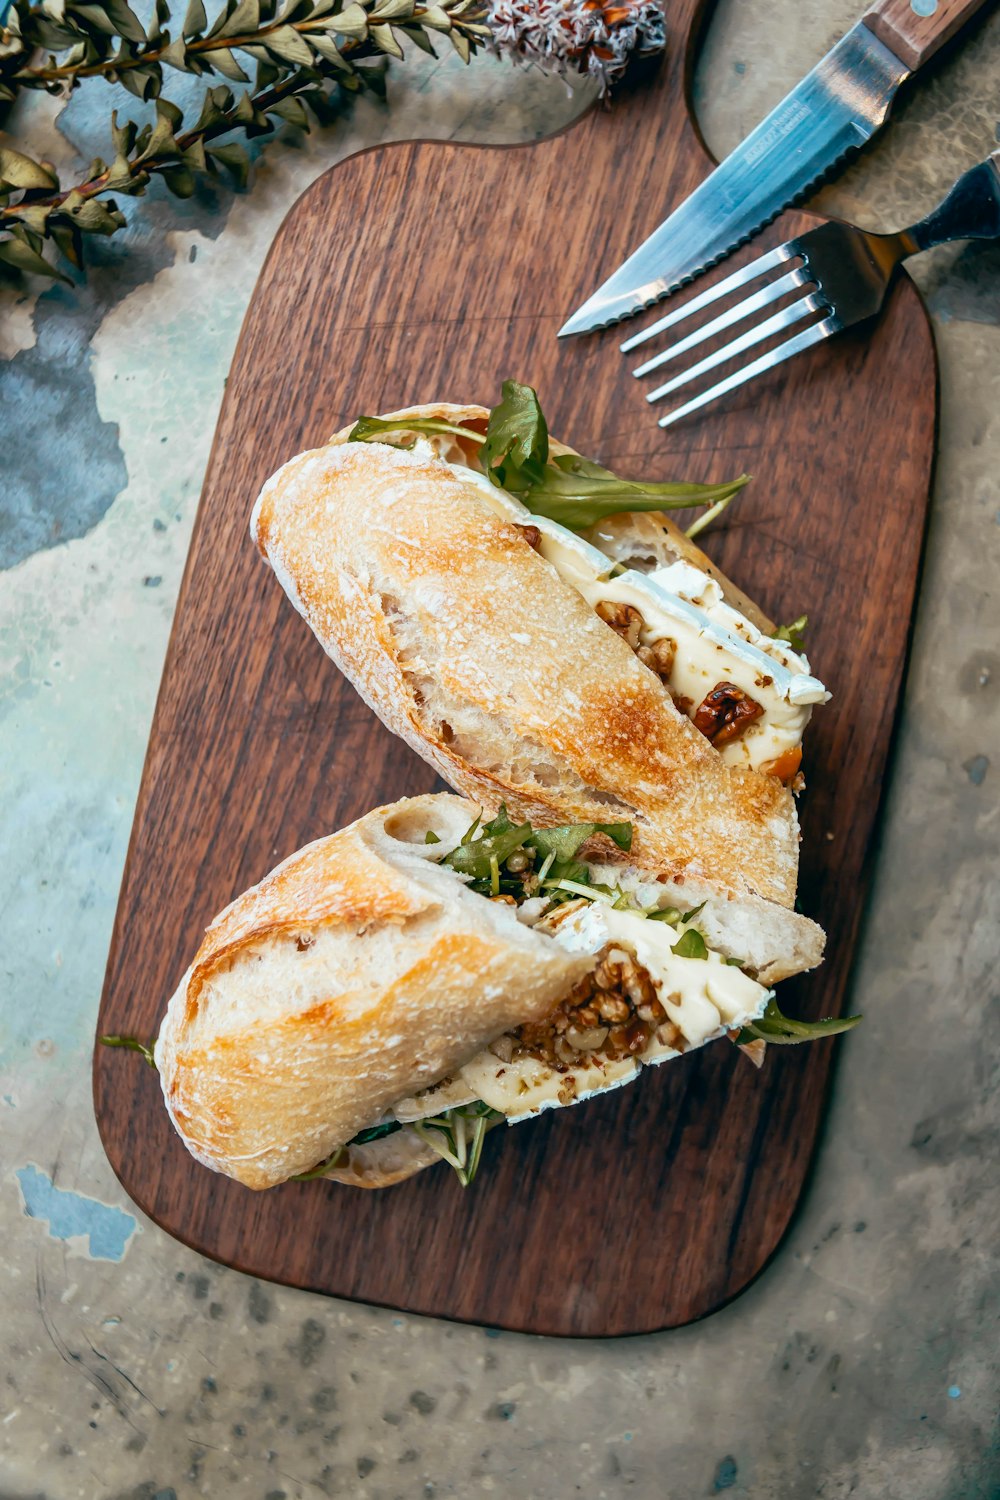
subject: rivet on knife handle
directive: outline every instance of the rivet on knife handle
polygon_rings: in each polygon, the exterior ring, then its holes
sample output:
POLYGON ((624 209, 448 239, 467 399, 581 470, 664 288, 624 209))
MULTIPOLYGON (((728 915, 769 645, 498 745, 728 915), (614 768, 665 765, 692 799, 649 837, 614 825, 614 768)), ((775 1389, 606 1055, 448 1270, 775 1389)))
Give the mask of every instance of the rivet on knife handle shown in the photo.
POLYGON ((911 71, 916 71, 938 51, 983 4, 985 0, 878 0, 862 18, 870 30, 903 61, 911 71))

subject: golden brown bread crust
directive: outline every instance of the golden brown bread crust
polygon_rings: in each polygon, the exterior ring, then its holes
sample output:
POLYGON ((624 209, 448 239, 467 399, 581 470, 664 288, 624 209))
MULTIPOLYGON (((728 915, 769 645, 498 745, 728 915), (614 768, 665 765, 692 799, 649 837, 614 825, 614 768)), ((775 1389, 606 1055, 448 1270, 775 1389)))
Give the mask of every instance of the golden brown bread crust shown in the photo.
POLYGON ((456 476, 438 461, 379 444, 336 443, 290 460, 265 486, 254 512, 252 533, 288 593, 325 648, 387 726, 402 737, 458 790, 493 810, 504 799, 513 813, 540 824, 628 818, 635 825, 634 860, 675 877, 689 873, 738 894, 753 892, 790 907, 796 886, 798 831, 793 799, 775 779, 728 764, 675 707, 664 685, 535 551, 515 523, 497 513, 475 483, 456 476))
POLYGON ((175 1126, 197 1159, 253 1188, 266 1188, 312 1167, 383 1115, 392 1103, 442 1078, 511 1026, 548 1013, 587 965, 585 959, 570 956, 517 922, 512 910, 469 892, 451 873, 428 863, 425 846, 400 823, 439 826, 450 819, 460 833, 475 812, 457 798, 439 796, 375 810, 344 830, 301 849, 215 919, 168 1008, 156 1049, 163 1094, 175 1126))

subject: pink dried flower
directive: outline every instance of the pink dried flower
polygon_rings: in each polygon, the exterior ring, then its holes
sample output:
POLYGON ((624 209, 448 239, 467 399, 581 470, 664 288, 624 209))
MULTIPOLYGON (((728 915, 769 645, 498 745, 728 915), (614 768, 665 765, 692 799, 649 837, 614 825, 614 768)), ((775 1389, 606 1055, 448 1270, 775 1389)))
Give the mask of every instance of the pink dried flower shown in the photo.
POLYGON ((667 39, 663 0, 627 0, 606 4, 599 0, 491 0, 487 18, 496 52, 516 62, 536 63, 544 70, 565 74, 571 70, 598 79, 603 95, 623 72, 633 55, 649 55, 663 50, 667 39))

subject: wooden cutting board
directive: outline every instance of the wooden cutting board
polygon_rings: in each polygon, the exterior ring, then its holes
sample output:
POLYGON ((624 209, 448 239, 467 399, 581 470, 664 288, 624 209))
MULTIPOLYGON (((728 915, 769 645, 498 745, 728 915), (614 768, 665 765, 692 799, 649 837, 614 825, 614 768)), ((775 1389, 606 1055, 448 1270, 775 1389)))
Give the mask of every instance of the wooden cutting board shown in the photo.
MULTIPOLYGON (((434 774, 381 726, 327 659, 247 540, 248 512, 262 482, 282 461, 360 415, 439 398, 493 404, 507 375, 537 386, 554 433, 624 475, 718 480, 746 470, 755 477, 708 550, 777 619, 810 614, 809 656, 836 695, 809 732, 800 905, 830 933, 823 969, 781 989, 783 1009, 809 1018, 841 1011, 861 914, 865 877, 908 641, 931 471, 936 411, 935 359, 928 322, 911 282, 902 279, 878 327, 829 342, 722 406, 662 433, 617 348, 621 332, 558 344, 554 334, 568 314, 702 178, 710 164, 685 105, 689 64, 703 9, 693 0, 672 0, 670 56, 647 80, 547 143, 503 150, 413 142, 364 152, 329 171, 300 198, 277 235, 246 317, 222 407, 152 729, 114 931, 98 1030, 150 1037, 211 916, 291 851, 382 802, 433 788, 434 774)), ((154 1073, 131 1054, 95 1049, 95 1113, 109 1159, 129 1194, 161 1227, 198 1251, 259 1277, 400 1309, 535 1333, 600 1336, 659 1330, 702 1317, 734 1296, 761 1270, 787 1230, 815 1149, 835 1045, 771 1049, 761 1073, 724 1042, 647 1073, 635 1086, 488 1138, 479 1179, 466 1191, 444 1166, 379 1194, 314 1181, 255 1194, 194 1164, 170 1129, 154 1073)), ((753 251, 814 221, 788 214, 753 251)), ((870 1045, 862 1026, 850 1045, 870 1045)))

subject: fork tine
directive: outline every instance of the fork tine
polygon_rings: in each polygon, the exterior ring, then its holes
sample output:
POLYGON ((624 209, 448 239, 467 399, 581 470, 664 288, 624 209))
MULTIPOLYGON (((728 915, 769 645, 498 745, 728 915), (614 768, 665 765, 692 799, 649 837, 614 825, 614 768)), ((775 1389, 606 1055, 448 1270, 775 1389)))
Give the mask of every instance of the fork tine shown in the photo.
POLYGON ((629 352, 660 332, 707 306, 716 300, 741 287, 799 253, 797 241, 791 241, 763 255, 655 322, 647 328, 623 342, 620 346, 621 353, 629 352))
POLYGON ((764 287, 696 331, 661 352, 634 370, 633 375, 638 379, 684 353, 718 333, 778 300, 787 292, 811 280, 804 267, 797 267, 764 287))
POLYGON ((821 299, 814 292, 804 296, 756 326, 646 395, 647 402, 653 403, 681 386, 689 383, 704 373, 726 362, 774 334, 782 332, 812 312, 820 310, 824 305, 821 299))
POLYGON ((839 331, 841 325, 835 317, 830 316, 793 337, 723 380, 710 389, 659 419, 659 427, 665 428, 694 411, 726 394, 839 331))

